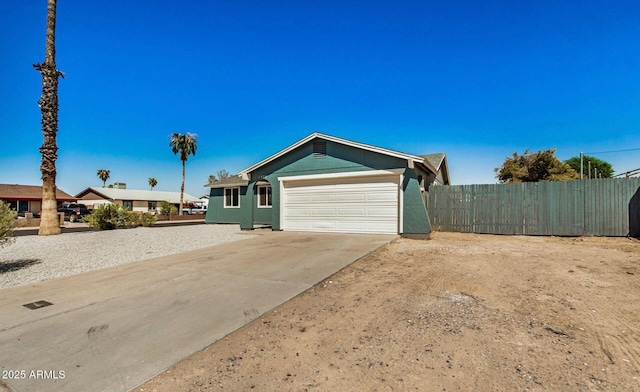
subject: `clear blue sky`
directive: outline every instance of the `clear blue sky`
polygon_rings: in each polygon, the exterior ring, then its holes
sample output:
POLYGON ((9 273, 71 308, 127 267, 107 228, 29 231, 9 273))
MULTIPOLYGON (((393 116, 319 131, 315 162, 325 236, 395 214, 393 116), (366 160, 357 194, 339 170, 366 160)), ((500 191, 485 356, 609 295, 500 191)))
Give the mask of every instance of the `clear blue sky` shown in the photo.
MULTIPOLYGON (((557 148, 557 156, 564 160, 583 152, 640 149, 640 8, 637 1, 301 1, 99 1, 59 0, 57 30, 57 65, 67 78, 60 81, 58 186, 72 195, 89 186, 102 186, 95 171, 109 168, 112 182, 126 182, 131 189, 146 189, 148 177, 158 178, 158 190, 179 191, 181 163, 168 146, 170 133, 191 131, 199 135, 198 154, 188 160, 186 191, 197 196, 204 194, 208 175, 224 168, 234 174, 315 131, 413 154, 447 152, 453 184, 496 183, 493 170, 515 151, 557 148)), ((31 64, 44 61, 46 1, 1 1, 0 6, 1 67, 0 78, 0 183, 41 184, 39 147, 42 143, 38 103, 42 80, 31 64)), ((595 155, 612 163, 616 172, 640 168, 640 151, 595 155)))

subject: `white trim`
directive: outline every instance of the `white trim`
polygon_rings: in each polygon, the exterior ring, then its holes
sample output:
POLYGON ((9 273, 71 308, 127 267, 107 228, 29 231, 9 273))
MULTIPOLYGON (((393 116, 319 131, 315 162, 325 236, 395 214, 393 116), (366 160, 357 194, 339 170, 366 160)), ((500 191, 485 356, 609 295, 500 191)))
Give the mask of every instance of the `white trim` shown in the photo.
POLYGON ((284 230, 284 211, 285 201, 286 195, 283 181, 279 181, 279 186, 280 190, 279 197, 280 201, 279 206, 280 206, 279 211, 279 226, 280 230, 284 230))
MULTIPOLYGON (((240 188, 241 187, 226 187, 228 188, 224 188, 223 195, 223 208, 240 208, 241 201, 240 188), (238 194, 238 205, 236 206, 230 205, 232 206, 227 206, 226 189, 233 190, 237 190, 238 194)), ((233 200, 233 194, 232 192, 231 196, 232 202, 233 200)))
MULTIPOLYGON (((268 208, 272 208, 272 204, 268 205, 260 205, 260 188, 265 188, 271 191, 271 196, 272 194, 272 188, 270 184, 265 184, 267 185, 256 185, 257 190, 256 205, 257 208, 263 208, 267 209, 268 208)), ((269 200, 268 195, 268 191, 265 195, 267 201, 269 200)))
POLYGON ((426 166, 432 173, 437 173, 436 169, 428 162, 423 158, 419 156, 403 153, 396 151, 360 143, 351 141, 328 135, 316 132, 310 135, 286 148, 253 165, 248 168, 241 171, 238 175, 245 180, 250 180, 250 172, 282 156, 308 142, 316 138, 320 138, 329 141, 365 150, 406 160, 408 161, 408 166, 413 168, 414 162, 418 162, 426 166))
POLYGON ((288 181, 297 181, 308 180, 327 179, 340 178, 361 177, 383 176, 394 175, 400 175, 404 173, 406 169, 401 167, 400 169, 379 170, 348 172, 334 173, 320 174, 308 175, 292 176, 280 177, 276 178, 282 183, 288 181))
POLYGON ((404 173, 400 174, 399 189, 399 193, 398 197, 399 197, 398 203, 399 207, 399 215, 398 230, 398 234, 402 234, 404 226, 403 225, 403 217, 404 205, 403 198, 404 200, 403 194, 404 190, 403 192, 404 173))

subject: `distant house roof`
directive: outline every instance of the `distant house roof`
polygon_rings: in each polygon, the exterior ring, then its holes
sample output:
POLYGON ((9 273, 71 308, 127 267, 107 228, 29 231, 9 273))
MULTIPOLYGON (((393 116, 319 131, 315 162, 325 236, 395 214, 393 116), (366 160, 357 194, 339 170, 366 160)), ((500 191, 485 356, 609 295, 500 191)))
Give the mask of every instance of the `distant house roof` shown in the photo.
POLYGON ((409 154, 352 141, 316 132, 271 156, 242 171, 237 175, 244 179, 250 179, 249 173, 267 164, 312 140, 317 139, 321 139, 349 146, 381 154, 395 157, 409 161, 411 168, 414 163, 421 164, 434 173, 438 172, 430 163, 420 156, 409 154))
POLYGON ((240 186, 247 186, 249 181, 241 178, 239 175, 234 175, 220 180, 216 180, 204 186, 206 187, 213 188, 235 187, 240 186))
MULTIPOLYGON (((0 199, 5 200, 42 200, 42 186, 10 184, 0 184, 0 199)), ((56 199, 60 201, 75 201, 77 198, 68 194, 60 189, 56 189, 56 199)))
MULTIPOLYGON (((180 203, 180 192, 159 191, 124 189, 111 188, 89 187, 76 195, 76 198, 87 200, 89 199, 84 197, 92 193, 110 201, 119 200, 168 201, 175 204, 180 203)), ((199 198, 184 192, 183 201, 194 201, 199 200, 199 198)))

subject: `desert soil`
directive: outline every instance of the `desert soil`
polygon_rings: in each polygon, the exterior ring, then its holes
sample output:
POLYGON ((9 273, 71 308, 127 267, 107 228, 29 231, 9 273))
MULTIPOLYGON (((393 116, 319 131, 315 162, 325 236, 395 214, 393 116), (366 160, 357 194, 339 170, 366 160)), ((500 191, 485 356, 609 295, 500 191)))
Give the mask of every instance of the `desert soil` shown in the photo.
POLYGON ((409 391, 450 391, 454 390, 499 391, 553 390, 557 391, 640 391, 640 241, 622 238, 570 238, 499 236, 452 233, 434 233, 429 241, 397 239, 302 294, 169 369, 140 387, 135 391, 409 391))

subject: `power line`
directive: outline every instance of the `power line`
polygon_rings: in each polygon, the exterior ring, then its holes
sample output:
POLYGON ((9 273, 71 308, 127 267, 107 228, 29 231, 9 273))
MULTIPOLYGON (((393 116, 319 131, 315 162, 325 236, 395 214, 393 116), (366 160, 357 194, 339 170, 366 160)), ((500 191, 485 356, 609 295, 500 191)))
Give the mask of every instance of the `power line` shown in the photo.
POLYGON ((640 150, 640 148, 632 148, 634 149, 615 150, 610 151, 592 152, 587 152, 583 153, 586 155, 589 154, 594 155, 598 154, 615 153, 621 152, 638 151, 640 150))

